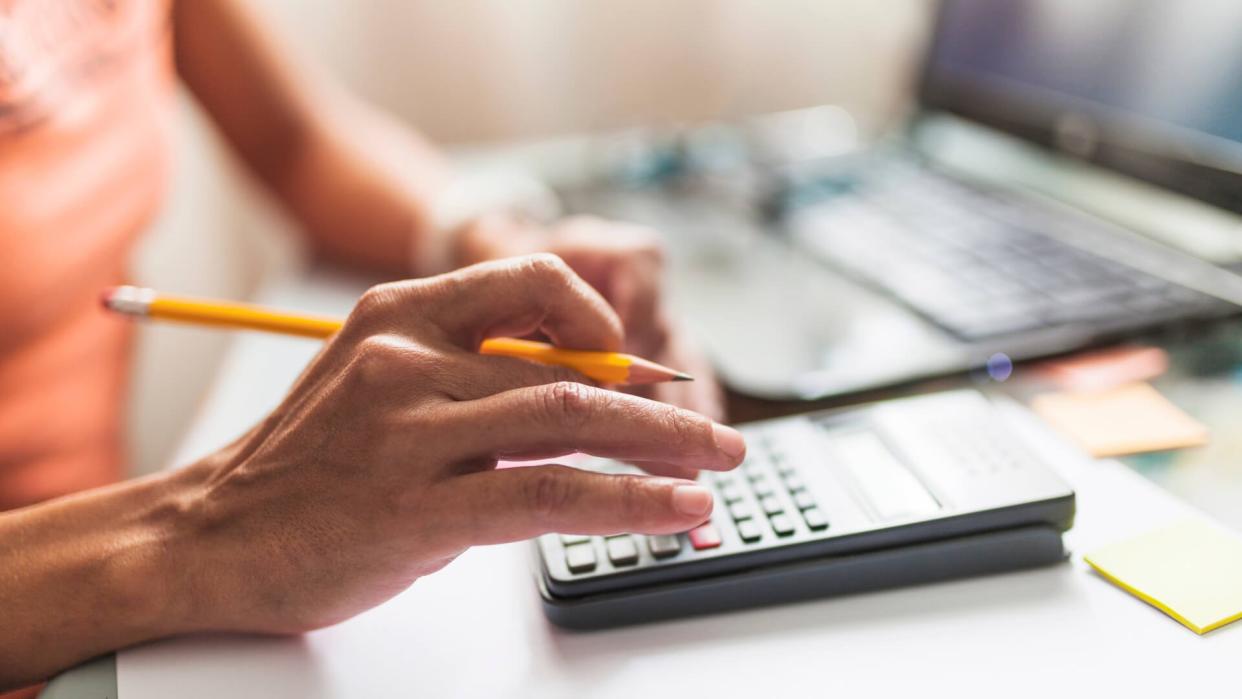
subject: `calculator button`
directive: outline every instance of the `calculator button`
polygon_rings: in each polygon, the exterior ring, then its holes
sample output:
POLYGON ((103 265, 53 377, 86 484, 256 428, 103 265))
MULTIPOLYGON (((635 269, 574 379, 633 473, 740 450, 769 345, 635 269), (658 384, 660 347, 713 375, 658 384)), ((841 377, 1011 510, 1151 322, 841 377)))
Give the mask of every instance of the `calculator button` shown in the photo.
POLYGON ((758 522, 752 519, 747 519, 737 523, 737 530, 741 539, 747 543, 752 543, 760 540, 762 536, 762 530, 758 522))
POLYGON ((634 565, 638 560, 638 548, 632 535, 622 535, 607 538, 606 543, 609 559, 614 565, 619 566, 634 565))
POLYGON ((665 558, 675 555, 680 552, 682 546, 680 539, 677 535, 655 535, 647 537, 649 550, 654 557, 659 558, 665 558))
POLYGON ((794 494, 794 503, 799 510, 806 510, 815 507, 815 502, 813 496, 807 491, 803 490, 794 494))
POLYGON ((760 499, 760 505, 766 515, 774 515, 784 511, 784 507, 777 498, 770 496, 760 499))
POLYGON ((743 520, 753 516, 753 510, 749 503, 739 501, 729 505, 729 512, 732 519, 737 520, 743 520))
POLYGON ((787 474, 784 474, 784 482, 786 487, 790 492, 795 493, 804 489, 805 485, 800 476, 794 473, 787 474))
POLYGON ((797 474, 797 470, 795 466, 782 457, 775 460, 777 472, 782 476, 788 478, 797 474))
POLYGON ((594 549, 590 542, 574 544, 565 548, 565 559, 568 569, 573 573, 581 573, 593 571, 596 566, 596 559, 594 549))
POLYGON ((794 533, 795 529, 792 519, 788 516, 784 514, 777 514, 770 517, 770 522, 774 530, 778 536, 788 536, 794 533))
POLYGON ((802 512, 803 517, 809 528, 816 531, 828 528, 828 522, 821 509, 813 507, 802 512))
POLYGON ((773 495, 775 491, 770 481, 765 477, 754 482, 753 486, 753 490, 757 496, 761 498, 773 495))
POLYGON ((731 503, 736 502, 742 499, 742 491, 736 484, 730 484, 721 488, 721 493, 723 500, 727 503, 731 503))
POLYGON ((586 535, 559 534, 561 543, 566 546, 590 541, 590 537, 586 535))
POLYGON ((692 545, 695 550, 701 550, 719 547, 722 541, 719 533, 711 523, 706 523, 688 532, 688 536, 692 545))
POLYGON ((745 474, 751 481, 755 481, 766 476, 764 469, 758 463, 752 463, 742 467, 745 474))

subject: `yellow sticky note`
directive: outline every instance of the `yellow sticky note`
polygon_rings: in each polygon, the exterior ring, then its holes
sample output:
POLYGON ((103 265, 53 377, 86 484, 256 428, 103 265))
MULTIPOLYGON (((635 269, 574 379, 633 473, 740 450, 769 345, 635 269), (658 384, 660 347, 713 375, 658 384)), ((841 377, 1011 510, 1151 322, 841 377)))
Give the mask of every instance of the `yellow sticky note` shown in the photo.
POLYGON ((1108 580, 1169 615, 1197 633, 1202 634, 1242 618, 1242 539, 1202 520, 1190 519, 1108 546, 1084 556, 1084 560, 1108 580))
POLYGON ((1208 429, 1167 400, 1149 384, 1137 382, 1098 392, 1063 392, 1038 395, 1032 402, 1032 408, 1056 429, 1071 438, 1095 457, 1108 457, 1202 445, 1207 442, 1208 429))

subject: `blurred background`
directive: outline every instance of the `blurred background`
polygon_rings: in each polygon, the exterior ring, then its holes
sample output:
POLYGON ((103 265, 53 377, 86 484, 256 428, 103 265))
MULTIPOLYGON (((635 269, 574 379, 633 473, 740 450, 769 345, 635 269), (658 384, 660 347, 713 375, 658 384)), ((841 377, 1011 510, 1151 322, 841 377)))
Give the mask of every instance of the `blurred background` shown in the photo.
MULTIPOLYGON (((825 104, 839 105, 853 116, 863 137, 879 133, 902 115, 928 29, 932 3, 856 0, 523 0, 251 0, 277 24, 294 49, 354 91, 409 122, 434 141, 459 149, 639 126, 671 126, 825 104)), ((137 283, 178 292, 246 299, 265 281, 297 267, 300 256, 281 231, 288 225, 252 190, 189 98, 182 94, 177 167, 172 195, 140 250, 134 272, 137 283)), ((141 328, 130 420, 136 471, 143 474, 162 467, 194 412, 226 348, 230 336, 206 330, 151 324, 141 328)))

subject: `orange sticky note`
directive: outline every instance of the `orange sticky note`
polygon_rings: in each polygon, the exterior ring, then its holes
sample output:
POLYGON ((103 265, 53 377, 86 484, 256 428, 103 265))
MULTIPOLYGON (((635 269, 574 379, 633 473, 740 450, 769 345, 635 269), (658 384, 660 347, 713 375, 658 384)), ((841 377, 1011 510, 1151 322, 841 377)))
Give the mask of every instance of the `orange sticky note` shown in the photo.
POLYGON ((1074 355, 1044 361, 1035 367, 1036 372, 1064 389, 1078 391, 1100 391, 1133 382, 1150 380, 1167 372, 1169 359, 1165 350, 1155 347, 1127 346, 1078 353, 1074 355))
POLYGON ((1174 405, 1148 384, 1139 382, 1097 392, 1062 392, 1039 395, 1032 401, 1032 408, 1053 427, 1079 444, 1093 456, 1107 457, 1204 445, 1209 437, 1207 428, 1174 405))

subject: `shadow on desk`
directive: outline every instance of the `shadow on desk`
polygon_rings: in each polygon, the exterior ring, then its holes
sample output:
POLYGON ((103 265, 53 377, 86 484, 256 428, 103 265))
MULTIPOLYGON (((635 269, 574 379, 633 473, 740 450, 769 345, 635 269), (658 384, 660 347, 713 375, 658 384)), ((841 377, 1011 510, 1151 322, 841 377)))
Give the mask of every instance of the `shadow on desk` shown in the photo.
POLYGON ((1078 573, 1068 562, 1050 567, 985 576, 1003 584, 977 585, 977 578, 934 583, 914 587, 847 595, 828 599, 799 602, 611 630, 579 632, 561 629, 545 622, 551 649, 562 661, 582 672, 587 665, 598 664, 601 671, 629 656, 676 651, 678 647, 701 644, 704 638, 721 639, 736 638, 740 645, 762 644, 766 639, 788 641, 806 633, 822 644, 825 633, 849 636, 866 627, 927 623, 933 627, 939 619, 955 618, 965 613, 1010 608, 1015 610, 1039 604, 1041 599, 1057 599, 1072 586, 1069 577, 1078 573))

